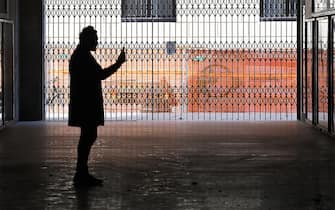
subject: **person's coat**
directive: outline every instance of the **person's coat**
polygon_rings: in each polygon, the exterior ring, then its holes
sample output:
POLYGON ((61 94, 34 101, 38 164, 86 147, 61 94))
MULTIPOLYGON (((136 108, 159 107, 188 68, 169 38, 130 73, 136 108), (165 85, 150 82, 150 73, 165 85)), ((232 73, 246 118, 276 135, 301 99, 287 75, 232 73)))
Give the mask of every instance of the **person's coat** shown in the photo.
POLYGON ((81 49, 79 45, 73 53, 71 57, 69 66, 70 76, 70 94, 69 113, 69 117, 68 124, 71 126, 83 126, 87 125, 92 126, 104 125, 104 121, 103 98, 102 93, 101 80, 106 78, 100 65, 96 61, 89 51, 81 49))

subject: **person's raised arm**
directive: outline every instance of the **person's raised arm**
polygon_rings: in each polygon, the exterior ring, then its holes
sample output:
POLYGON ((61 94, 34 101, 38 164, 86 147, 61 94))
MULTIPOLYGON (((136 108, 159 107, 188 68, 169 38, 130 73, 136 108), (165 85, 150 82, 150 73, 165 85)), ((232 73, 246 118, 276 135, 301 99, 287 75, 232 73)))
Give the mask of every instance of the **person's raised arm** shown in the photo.
POLYGON ((115 64, 112 65, 100 71, 100 79, 103 80, 107 78, 116 72, 117 72, 117 71, 126 60, 126 56, 125 53, 124 48, 123 48, 115 64))

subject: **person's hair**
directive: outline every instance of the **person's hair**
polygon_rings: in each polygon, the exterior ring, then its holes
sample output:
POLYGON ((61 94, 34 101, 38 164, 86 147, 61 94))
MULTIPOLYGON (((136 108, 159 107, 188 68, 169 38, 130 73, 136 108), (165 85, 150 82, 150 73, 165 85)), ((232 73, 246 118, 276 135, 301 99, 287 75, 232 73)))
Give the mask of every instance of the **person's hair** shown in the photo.
POLYGON ((83 28, 79 35, 80 43, 82 43, 91 38, 97 34, 97 32, 94 28, 93 26, 88 26, 84 28, 83 28))

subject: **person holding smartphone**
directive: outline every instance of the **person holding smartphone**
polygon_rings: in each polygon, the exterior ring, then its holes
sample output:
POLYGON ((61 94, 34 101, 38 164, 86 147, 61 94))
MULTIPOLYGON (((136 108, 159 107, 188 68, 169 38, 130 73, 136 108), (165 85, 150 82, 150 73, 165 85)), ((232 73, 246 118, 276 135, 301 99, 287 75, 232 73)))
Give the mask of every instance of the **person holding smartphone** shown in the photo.
POLYGON ((77 149, 77 158, 76 171, 73 180, 75 186, 94 186, 103 184, 103 180, 96 178, 88 172, 88 158, 92 147, 97 137, 97 126, 104 126, 104 118, 103 101, 101 81, 107 78, 116 72, 126 60, 126 56, 123 48, 116 62, 116 63, 104 69, 100 66, 90 52, 95 51, 98 44, 98 39, 97 32, 92 26, 88 26, 83 28, 79 37, 79 43, 71 56, 69 65, 70 77, 70 92, 69 115, 68 125, 73 126, 80 127, 81 130, 80 137, 77 149))

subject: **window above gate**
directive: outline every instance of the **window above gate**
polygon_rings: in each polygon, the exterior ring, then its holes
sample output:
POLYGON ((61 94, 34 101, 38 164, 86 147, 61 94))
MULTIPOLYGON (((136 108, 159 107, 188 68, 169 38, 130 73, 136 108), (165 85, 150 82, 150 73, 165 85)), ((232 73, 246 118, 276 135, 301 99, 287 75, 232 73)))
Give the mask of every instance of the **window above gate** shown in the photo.
POLYGON ((295 21, 296 19, 296 15, 297 11, 296 6, 296 0, 261 0, 260 3, 260 15, 261 21, 295 21))
POLYGON ((306 1, 305 14, 305 18, 307 19, 325 17, 334 16, 335 14, 335 0, 304 0, 306 1))
POLYGON ((121 18, 122 22, 176 22, 176 0, 122 0, 121 4, 122 12, 121 18))

